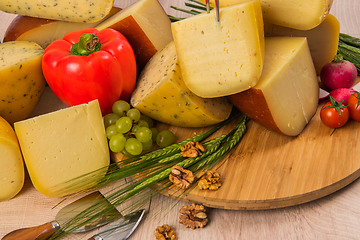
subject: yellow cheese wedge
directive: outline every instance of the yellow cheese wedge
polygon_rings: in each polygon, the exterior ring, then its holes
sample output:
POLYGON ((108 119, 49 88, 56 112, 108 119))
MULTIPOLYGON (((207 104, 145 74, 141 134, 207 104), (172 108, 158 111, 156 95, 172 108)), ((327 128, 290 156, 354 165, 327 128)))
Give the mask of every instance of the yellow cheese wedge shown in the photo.
POLYGON ((45 1, 31 0, 27 0, 26 2, 19 0, 13 1, 0 1, 0 10, 5 12, 22 15, 57 20, 75 22, 96 22, 100 20, 106 16, 109 12, 113 6, 114 0, 94 0, 90 1, 86 0, 66 1, 50 0, 45 1))
POLYGON ((64 35, 71 31, 80 30, 86 28, 92 28, 96 26, 109 17, 113 15, 122 9, 114 5, 109 14, 103 19, 97 22, 89 23, 82 23, 63 21, 54 20, 32 17, 20 15, 16 16, 10 24, 5 32, 3 42, 14 41, 30 41, 38 43, 41 47, 45 49, 50 43, 56 40, 62 39, 64 35))
MULTIPOLYGON (((95 100, 89 103, 63 109, 43 115, 15 123, 14 126, 31 180, 37 190, 47 196, 54 197, 71 193, 75 191, 83 190, 81 186, 68 192, 59 191, 61 184, 72 179, 101 168, 105 171, 110 162, 108 146, 106 135, 101 112, 98 101, 95 100)), ((90 179, 92 185, 103 175, 99 174, 97 177, 90 179)))
POLYGON ((160 50, 172 40, 171 27, 171 22, 158 0, 139 0, 133 4, 123 9, 123 10, 97 26, 96 29, 101 30, 107 28, 112 28, 122 33, 127 38, 133 49, 136 57, 139 73, 150 58, 159 50, 160 50))
MULTIPOLYGON (((281 26, 302 30, 308 30, 313 28, 319 25, 326 17, 329 13, 333 2, 333 0, 298 0, 294 1, 284 0, 261 0, 262 9, 263 11, 264 21, 281 26)), ((220 7, 224 7, 246 2, 247 2, 252 0, 219 0, 220 7)), ((211 5, 215 7, 214 0, 210 0, 211 5)), ((205 4, 206 0, 199 0, 205 4)))
POLYGON ((326 18, 321 24, 314 28, 310 30, 298 30, 267 23, 264 24, 265 37, 272 36, 284 36, 303 37, 307 37, 307 39, 312 57, 317 73, 319 75, 323 66, 327 63, 332 61, 337 52, 338 42, 340 30, 340 24, 336 17, 331 14, 329 14, 326 18))
POLYGON ((311 57, 306 38, 302 37, 271 37, 265 39, 265 60, 263 74, 257 85, 249 90, 228 97, 231 101, 239 110, 252 119, 271 130, 279 132, 286 135, 293 136, 300 134, 316 112, 318 104, 319 89, 316 72, 311 57))
POLYGON ((45 80, 42 73, 41 63, 44 50, 37 44, 33 42, 21 41, 14 41, 0 44, 0 115, 12 124, 16 121, 22 120, 29 116, 37 104, 41 96, 45 86, 45 80))
POLYGON ((228 118, 232 109, 232 106, 227 98, 223 98, 203 99, 193 94, 185 85, 182 79, 175 47, 174 42, 170 42, 167 46, 153 56, 142 72, 139 78, 136 89, 133 93, 130 101, 133 106, 138 109, 144 114, 154 119, 171 125, 183 127, 203 127, 218 123, 228 118))
POLYGON ((8 200, 12 198, 18 194, 22 188, 24 184, 24 180, 25 176, 23 160, 17 138, 13 129, 11 126, 4 118, 0 117, 0 150, 1 154, 0 163, 0 202, 8 200))
POLYGON ((184 20, 172 23, 172 31, 180 66, 185 84, 192 92, 201 97, 208 98, 219 97, 228 95, 243 91, 248 89, 256 84, 262 72, 264 55, 264 39, 263 24, 260 1, 257 0, 220 9, 220 22, 216 21, 216 12, 212 10, 209 14, 205 13, 188 18, 184 20))

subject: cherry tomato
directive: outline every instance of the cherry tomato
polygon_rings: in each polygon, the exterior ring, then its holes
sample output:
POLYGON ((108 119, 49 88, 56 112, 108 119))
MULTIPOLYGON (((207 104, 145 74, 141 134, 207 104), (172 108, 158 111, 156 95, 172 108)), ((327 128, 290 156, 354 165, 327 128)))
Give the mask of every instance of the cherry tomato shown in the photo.
POLYGON ((342 104, 343 101, 337 102, 331 95, 330 97, 330 102, 327 102, 322 108, 320 112, 320 117, 323 123, 327 126, 331 128, 337 128, 341 127, 346 124, 349 118, 349 112, 347 108, 347 107, 342 104))
POLYGON ((356 121, 360 121, 360 93, 356 91, 354 91, 354 92, 348 99, 348 106, 347 106, 349 113, 350 118, 351 118, 356 121))

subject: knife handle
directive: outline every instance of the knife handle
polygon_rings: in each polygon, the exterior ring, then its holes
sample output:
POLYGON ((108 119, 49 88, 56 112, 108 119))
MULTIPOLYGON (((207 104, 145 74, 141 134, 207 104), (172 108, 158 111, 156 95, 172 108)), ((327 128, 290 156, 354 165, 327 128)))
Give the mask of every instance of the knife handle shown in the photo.
POLYGON ((42 225, 37 226, 33 227, 19 229, 11 232, 4 236, 1 240, 45 240, 51 237, 59 226, 56 222, 50 222, 42 225))

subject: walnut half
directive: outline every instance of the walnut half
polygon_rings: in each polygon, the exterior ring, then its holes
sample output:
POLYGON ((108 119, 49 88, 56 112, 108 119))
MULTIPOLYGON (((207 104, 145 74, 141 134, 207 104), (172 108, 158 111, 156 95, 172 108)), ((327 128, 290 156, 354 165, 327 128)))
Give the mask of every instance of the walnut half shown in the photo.
POLYGON ((187 189, 194 180, 194 177, 192 172, 189 170, 183 169, 181 166, 175 165, 171 168, 171 173, 169 176, 169 180, 173 183, 178 187, 182 189, 187 189))
POLYGON ((184 157, 189 157, 194 158, 202 154, 202 152, 206 151, 206 149, 201 143, 192 141, 188 141, 185 145, 181 146, 181 155, 184 157))
POLYGON ((215 190, 219 189, 222 184, 221 182, 220 175, 220 174, 215 171, 211 170, 209 170, 205 173, 204 173, 198 182, 198 186, 200 189, 204 189, 215 190))
POLYGON ((180 220, 179 223, 183 224, 188 228, 194 229, 198 228, 202 228, 207 225, 208 220, 205 207, 202 205, 197 205, 193 203, 194 204, 184 206, 180 209, 180 213, 184 215, 179 215, 180 220))
POLYGON ((157 240, 177 240, 177 238, 175 230, 170 226, 166 224, 157 227, 154 234, 157 240))

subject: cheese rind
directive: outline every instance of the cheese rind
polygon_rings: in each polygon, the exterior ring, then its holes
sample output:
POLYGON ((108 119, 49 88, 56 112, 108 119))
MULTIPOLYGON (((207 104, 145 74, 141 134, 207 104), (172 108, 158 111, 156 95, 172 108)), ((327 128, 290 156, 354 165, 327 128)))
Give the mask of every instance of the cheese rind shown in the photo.
POLYGON ((276 131, 289 136, 295 136, 301 133, 301 132, 309 122, 317 110, 318 103, 319 89, 316 72, 314 67, 312 61, 306 38, 296 37, 268 37, 265 41, 265 61, 263 74, 256 86, 246 91, 233 95, 229 96, 230 101, 242 112, 250 118, 271 130, 276 131))
POLYGON ((121 8, 114 6, 109 13, 105 18, 97 22, 89 23, 81 23, 55 20, 32 17, 20 15, 16 16, 10 24, 5 32, 3 42, 14 41, 30 41, 38 43, 41 47, 45 49, 50 43, 56 40, 62 39, 65 34, 72 31, 79 30, 87 28, 93 28, 109 17, 113 15, 121 10, 121 8))
POLYGON ((0 150, 1 154, 0 163, 0 202, 3 201, 9 200, 18 194, 21 190, 24 184, 25 174, 23 160, 17 138, 13 129, 11 126, 4 118, 0 117, 0 150))
POLYGON ((52 197, 56 197, 77 191, 84 190, 80 187, 73 189, 69 192, 60 191, 61 185, 70 180, 90 172, 103 168, 103 172, 91 179, 91 184, 95 184, 97 180, 101 178, 105 172, 110 160, 107 140, 101 112, 98 101, 95 100, 86 104, 79 105, 18 122, 14 124, 15 131, 18 137, 24 159, 26 165, 32 182, 36 189, 45 195, 52 197))
POLYGON ((337 52, 338 43, 340 30, 340 24, 336 17, 331 14, 329 14, 326 18, 321 24, 314 28, 309 30, 298 30, 290 28, 280 26, 268 23, 265 22, 264 27, 265 37, 278 36, 306 37, 308 42, 313 61, 318 75, 319 74, 323 66, 327 63, 332 61, 337 52))
POLYGON ((86 0, 68 1, 49 0, 45 1, 32 0, 28 0, 25 2, 21 0, 16 0, 10 1, 6 0, 4 1, 0 1, 0 10, 5 12, 22 15, 57 20, 75 22, 82 22, 86 23, 95 22, 99 21, 107 15, 113 6, 114 0, 94 0, 90 1, 86 0))
POLYGON ((160 50, 172 41, 171 22, 158 0, 140 0, 127 7, 107 20, 96 26, 96 29, 101 30, 107 28, 112 28, 122 33, 127 39, 133 48, 137 61, 138 70, 140 72, 147 62, 156 52, 160 50))
POLYGON ((42 71, 41 63, 44 50, 37 44, 33 42, 21 41, 1 43, 0 46, 0 115, 12 124, 16 121, 22 120, 29 116, 37 104, 43 92, 45 85, 45 80, 42 71))
MULTIPOLYGON (((313 28, 319 25, 323 21, 329 13, 333 2, 333 0, 298 0, 294 1, 282 0, 261 0, 261 6, 263 11, 264 21, 270 23, 286 27, 302 30, 308 30, 313 28)), ((219 1, 220 7, 224 7, 246 2, 253 1, 251 0, 223 0, 219 1)), ((214 0, 210 0, 211 5, 215 7, 214 0)), ((205 0, 199 0, 204 3, 205 3, 205 0)))
POLYGON ((186 85, 192 92, 201 97, 208 98, 219 97, 228 95, 243 91, 248 89, 256 84, 262 72, 264 55, 264 40, 263 23, 261 11, 261 6, 259 1, 253 1, 247 3, 226 7, 220 9, 220 22, 216 22, 216 15, 215 11, 194 16, 181 21, 175 22, 171 24, 176 49, 183 78, 186 85))
POLYGON ((155 54, 148 63, 142 72, 137 83, 137 86, 131 97, 131 105, 138 109, 144 114, 154 119, 171 125, 183 127, 204 127, 218 123, 227 119, 231 113, 232 107, 227 98, 222 98, 204 99, 197 96, 190 91, 186 86, 182 78, 175 47, 174 42, 171 42, 163 49, 155 54))

